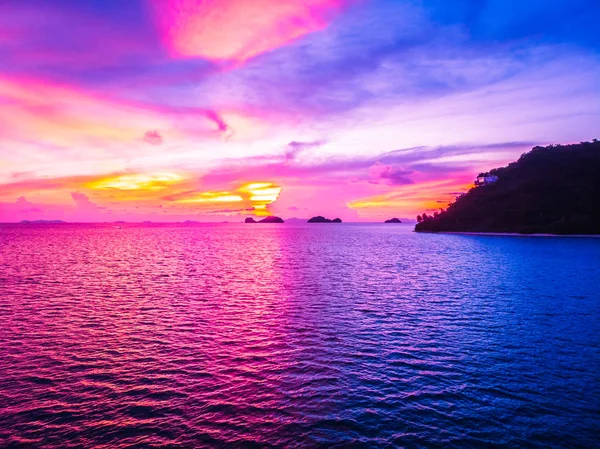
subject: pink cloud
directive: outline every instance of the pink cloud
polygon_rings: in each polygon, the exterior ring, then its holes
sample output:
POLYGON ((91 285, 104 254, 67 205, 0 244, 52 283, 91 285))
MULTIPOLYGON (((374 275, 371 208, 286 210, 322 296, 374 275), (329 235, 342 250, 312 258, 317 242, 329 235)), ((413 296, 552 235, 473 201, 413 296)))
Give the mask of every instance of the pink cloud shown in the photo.
POLYGON ((242 139, 250 135, 249 131, 262 128, 262 118, 252 118, 242 111, 229 110, 222 112, 200 107, 185 107, 157 105, 99 95, 68 85, 53 83, 38 79, 9 77, 0 75, 0 115, 4 118, 0 125, 0 137, 25 141, 35 139, 39 144, 69 146, 100 142, 119 143, 139 141, 142 134, 146 142, 156 145, 165 137, 153 129, 163 129, 176 138, 231 138, 242 139))
POLYGON ((71 196, 76 205, 77 208, 82 211, 95 211, 101 209, 105 209, 100 207, 99 207, 94 203, 90 200, 88 196, 82 193, 78 192, 71 192, 71 196))
POLYGON ((19 212, 24 213, 39 212, 42 210, 38 207, 35 207, 35 205, 27 200, 25 197, 19 197, 15 203, 18 211, 19 212))
POLYGON ((230 60, 241 62, 260 54, 277 48, 305 35, 326 28, 331 18, 343 7, 345 0, 315 0, 293 1, 270 0, 149 0, 157 24, 165 43, 173 55, 181 57, 201 57, 213 60, 230 60))
POLYGON ((144 135, 144 141, 152 145, 159 145, 163 143, 163 138, 160 133, 156 130, 150 130, 152 131, 147 131, 144 135))

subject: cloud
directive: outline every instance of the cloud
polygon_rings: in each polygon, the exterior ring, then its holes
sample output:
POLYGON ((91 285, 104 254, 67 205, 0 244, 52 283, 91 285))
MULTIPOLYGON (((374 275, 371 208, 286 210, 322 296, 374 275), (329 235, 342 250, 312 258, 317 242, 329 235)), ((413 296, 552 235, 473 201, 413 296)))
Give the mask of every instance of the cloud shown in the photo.
POLYGON ((305 35, 325 28, 331 16, 338 12, 343 4, 344 0, 310 0, 288 2, 277 0, 222 0, 218 1, 178 0, 149 0, 154 17, 163 39, 173 56, 184 57, 200 57, 218 61, 227 60, 241 62, 260 54, 282 46, 305 35))
POLYGON ((320 146, 326 143, 326 141, 324 140, 317 140, 319 141, 307 142, 302 142, 294 141, 290 142, 287 146, 290 150, 295 151, 300 151, 311 148, 315 148, 320 146))
POLYGON ((6 183, 0 183, 0 196, 20 195, 29 192, 38 192, 50 190, 58 190, 66 188, 76 188, 97 178, 94 176, 66 176, 68 177, 37 178, 33 177, 29 179, 6 183))
POLYGON ((35 203, 31 202, 22 196, 13 202, 0 202, 0 222, 13 222, 25 219, 44 219, 53 218, 57 216, 62 216, 64 210, 59 206, 35 203))
POLYGON ((78 192, 71 192, 71 196, 76 205, 79 210, 87 211, 94 210, 106 209, 102 207, 99 207, 94 203, 90 200, 88 196, 82 193, 78 192))
POLYGON ((252 212, 256 209, 252 208, 243 208, 239 209, 228 209, 212 210, 204 213, 215 214, 228 214, 246 212, 252 212))
POLYGON ((147 131, 144 135, 144 141, 152 145, 161 145, 163 142, 163 138, 160 133, 156 130, 149 130, 151 131, 147 131))
POLYGON ((204 174, 203 181, 209 184, 225 183, 243 179, 261 179, 267 177, 280 180, 283 184, 293 181, 302 184, 316 183, 324 185, 331 181, 346 183, 351 178, 359 181, 372 179, 383 180, 392 185, 410 184, 414 181, 411 177, 427 176, 439 177, 441 173, 448 175, 458 172, 471 172, 473 165, 473 160, 489 151, 504 152, 510 154, 521 153, 530 149, 536 143, 526 142, 508 142, 492 144, 470 144, 427 147, 426 146, 405 148, 368 156, 334 156, 312 160, 300 161, 289 157, 287 150, 278 155, 239 158, 235 160, 221 160, 214 169, 210 170, 204 174), (447 160, 454 161, 451 165, 447 160), (463 161, 458 164, 455 160, 463 161))
POLYGON ((405 170, 400 168, 396 168, 390 165, 385 165, 378 161, 375 165, 371 166, 370 170, 371 176, 372 176, 378 179, 383 179, 387 181, 391 185, 397 185, 410 184, 414 182, 409 177, 413 172, 409 170, 405 170))
POLYGON ((281 186, 271 182, 261 182, 247 182, 230 190, 200 190, 196 189, 192 190, 180 191, 163 197, 160 199, 182 205, 186 205, 208 211, 216 204, 238 206, 243 206, 235 210, 253 210, 256 215, 267 215, 270 205, 278 199, 282 189, 281 186))
POLYGON ((348 205, 351 208, 357 210, 369 209, 380 210, 414 210, 416 206, 425 209, 432 208, 438 210, 440 204, 447 204, 455 198, 450 195, 443 197, 443 193, 451 189, 457 189, 462 186, 467 187, 462 179, 448 179, 420 182, 397 189, 372 196, 351 201, 348 205))
POLYGON ((35 207, 35 205, 27 200, 25 197, 19 197, 15 203, 17 207, 17 212, 22 213, 34 213, 42 211, 39 207, 35 207))
POLYGON ((317 140, 319 141, 305 142, 293 141, 288 144, 286 149, 285 156, 285 160, 292 160, 296 158, 299 154, 306 150, 313 148, 317 148, 321 146, 327 142, 324 140, 317 140))

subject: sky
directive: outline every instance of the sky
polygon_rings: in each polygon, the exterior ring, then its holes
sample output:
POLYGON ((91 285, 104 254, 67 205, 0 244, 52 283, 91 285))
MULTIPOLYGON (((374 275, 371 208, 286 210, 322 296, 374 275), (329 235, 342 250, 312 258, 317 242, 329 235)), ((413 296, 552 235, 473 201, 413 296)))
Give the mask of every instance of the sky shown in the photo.
POLYGON ((456 195, 469 189, 478 173, 506 164, 538 144, 583 142, 600 136, 600 3, 593 0, 211 0, 0 0, 0 222, 54 218, 74 222, 137 221, 242 221, 247 215, 309 218, 318 215, 350 221, 379 221, 393 217, 412 219, 420 213, 445 207, 456 195))

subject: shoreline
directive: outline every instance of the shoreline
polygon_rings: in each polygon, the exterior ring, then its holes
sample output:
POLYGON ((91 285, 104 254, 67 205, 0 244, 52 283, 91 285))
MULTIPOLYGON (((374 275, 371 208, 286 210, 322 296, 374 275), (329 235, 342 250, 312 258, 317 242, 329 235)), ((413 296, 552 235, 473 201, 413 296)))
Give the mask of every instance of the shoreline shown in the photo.
POLYGON ((510 233, 488 232, 479 232, 457 231, 442 231, 438 232, 422 231, 413 231, 419 233, 435 234, 456 235, 484 236, 499 237, 547 237, 570 238, 600 238, 600 234, 548 234, 538 233, 530 234, 510 233))

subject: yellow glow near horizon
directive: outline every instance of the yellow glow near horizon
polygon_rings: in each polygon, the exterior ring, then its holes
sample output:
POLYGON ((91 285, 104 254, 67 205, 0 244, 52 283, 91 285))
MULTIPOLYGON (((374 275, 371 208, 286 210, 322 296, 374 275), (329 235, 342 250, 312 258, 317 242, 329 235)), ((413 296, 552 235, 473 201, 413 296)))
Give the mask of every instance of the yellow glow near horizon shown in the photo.
POLYGON ((269 210, 268 205, 277 200, 282 188, 271 182, 249 182, 238 187, 232 190, 196 192, 190 193, 185 193, 175 200, 178 203, 187 204, 208 205, 218 203, 222 204, 227 203, 235 203, 233 212, 239 212, 248 213, 259 216, 264 216, 269 215, 269 210))
POLYGON ((240 191, 246 191, 250 192, 257 189, 262 189, 267 188, 273 186, 273 184, 272 183, 264 182, 257 182, 253 183, 250 183, 246 184, 239 188, 240 191))
POLYGON ((244 200, 240 195, 234 194, 230 192, 225 191, 219 192, 207 191, 209 192, 203 192, 199 194, 196 197, 182 200, 179 202, 188 203, 217 203, 240 202, 244 200))
MULTIPOLYGON (((238 189, 238 191, 250 194, 250 201, 265 204, 263 205, 269 204, 277 200, 281 191, 281 187, 269 182, 254 182, 252 183, 245 184, 238 189)), ((257 204, 255 207, 262 204, 257 204)))
POLYGON ((409 211, 418 211, 418 213, 445 208, 454 200, 457 194, 448 192, 464 192, 469 190, 472 184, 464 184, 459 180, 450 179, 448 180, 440 180, 425 182, 399 187, 391 191, 377 195, 352 201, 346 205, 353 210, 378 209, 384 210, 391 209, 409 211))
POLYGON ((98 180, 88 184, 87 187, 97 190, 140 190, 153 191, 163 189, 182 180, 182 176, 172 173, 162 172, 160 173, 138 174, 129 174, 98 180))

